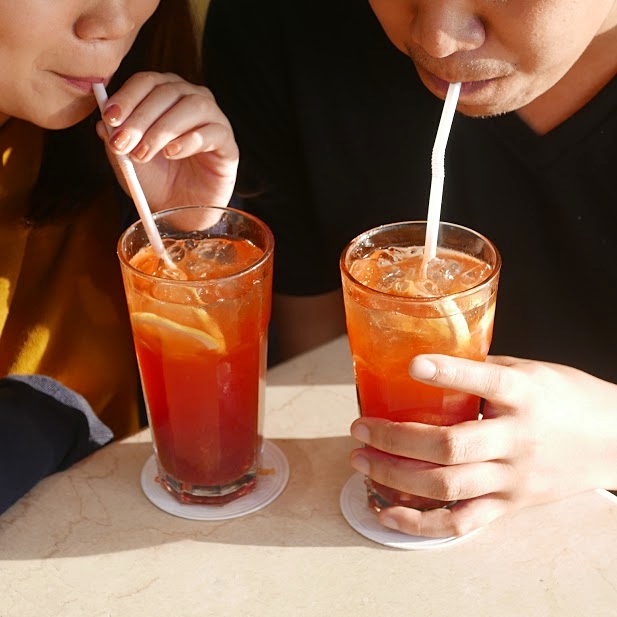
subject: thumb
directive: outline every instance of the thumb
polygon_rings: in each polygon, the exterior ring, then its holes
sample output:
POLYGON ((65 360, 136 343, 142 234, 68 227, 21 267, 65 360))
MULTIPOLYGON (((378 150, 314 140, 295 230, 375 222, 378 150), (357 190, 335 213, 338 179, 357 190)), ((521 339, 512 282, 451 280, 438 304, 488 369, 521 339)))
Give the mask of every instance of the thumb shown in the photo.
POLYGON ((443 355, 420 355, 411 360, 409 367, 409 375, 414 379, 434 386, 451 389, 479 396, 492 402, 509 408, 514 405, 517 400, 516 394, 522 384, 517 383, 518 375, 512 369, 508 358, 492 358, 486 362, 477 361, 443 355))

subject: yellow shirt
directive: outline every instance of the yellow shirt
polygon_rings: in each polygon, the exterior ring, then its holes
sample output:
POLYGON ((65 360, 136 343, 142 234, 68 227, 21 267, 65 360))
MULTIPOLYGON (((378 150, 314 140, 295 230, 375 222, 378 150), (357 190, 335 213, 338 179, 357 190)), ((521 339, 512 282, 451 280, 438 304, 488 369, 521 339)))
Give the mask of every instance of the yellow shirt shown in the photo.
POLYGON ((38 173, 42 148, 43 130, 14 118, 0 128, 0 374, 43 374, 54 378, 85 397, 101 420, 111 428, 117 439, 139 429, 137 396, 138 388, 136 364, 116 248, 119 232, 119 209, 112 195, 103 196, 62 223, 31 227, 23 223, 29 193, 38 173))

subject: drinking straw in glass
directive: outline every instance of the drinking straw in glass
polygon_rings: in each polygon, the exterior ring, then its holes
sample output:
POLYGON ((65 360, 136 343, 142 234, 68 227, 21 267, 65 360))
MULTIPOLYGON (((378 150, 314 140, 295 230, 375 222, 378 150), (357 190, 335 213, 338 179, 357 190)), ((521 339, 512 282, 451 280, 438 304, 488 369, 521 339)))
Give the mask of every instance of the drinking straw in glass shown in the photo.
MULTIPOLYGON (((172 267, 176 267, 165 248, 151 213, 151 211, 133 165, 128 156, 119 154, 116 158, 127 184, 148 238, 157 256, 164 261, 167 266, 172 267)), ((108 98, 105 86, 101 83, 92 83, 93 90, 97 103, 102 114, 103 114, 108 98)), ((111 134, 112 128, 106 125, 108 134, 111 134)))

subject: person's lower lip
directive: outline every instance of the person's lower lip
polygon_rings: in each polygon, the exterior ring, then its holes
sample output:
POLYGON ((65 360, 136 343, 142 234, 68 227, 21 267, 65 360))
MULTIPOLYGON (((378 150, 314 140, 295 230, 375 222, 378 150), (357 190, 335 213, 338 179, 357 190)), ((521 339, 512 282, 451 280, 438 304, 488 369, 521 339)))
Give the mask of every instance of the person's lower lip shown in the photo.
POLYGON ((475 93, 481 90, 494 81, 494 79, 490 79, 486 80, 482 80, 462 83, 461 88, 461 96, 470 95, 475 93))
MULTIPOLYGON (((489 79, 487 80, 483 80, 463 82, 462 81, 460 95, 461 97, 473 94, 479 91, 495 80, 493 79, 489 79)), ((449 86, 450 82, 443 80, 431 73, 426 72, 427 77, 437 92, 445 97, 449 86)))
POLYGON ((80 78, 72 77, 64 75, 60 75, 63 80, 70 85, 75 88, 83 92, 90 93, 92 92, 92 83, 104 81, 99 78, 80 78))
POLYGON ((79 90, 86 92, 92 92, 92 81, 80 80, 79 79, 67 78, 65 76, 64 80, 69 84, 79 90))

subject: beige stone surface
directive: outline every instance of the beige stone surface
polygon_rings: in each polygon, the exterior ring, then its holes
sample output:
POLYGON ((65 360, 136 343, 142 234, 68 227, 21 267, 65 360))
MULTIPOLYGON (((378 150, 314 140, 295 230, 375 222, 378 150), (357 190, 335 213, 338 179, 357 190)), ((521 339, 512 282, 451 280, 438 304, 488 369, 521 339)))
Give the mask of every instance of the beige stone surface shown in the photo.
POLYGON ((424 551, 405 551, 381 546, 356 533, 339 513, 339 491, 352 472, 346 459, 354 443, 347 430, 357 411, 347 340, 341 339, 272 370, 268 375, 266 435, 284 451, 292 468, 288 486, 274 502, 259 512, 225 522, 199 522, 176 518, 157 509, 144 497, 139 483, 140 470, 152 451, 148 430, 105 449, 67 471, 48 478, 0 518, 0 617, 159 617, 226 616, 257 617, 373 617, 377 615, 437 617, 608 616, 617 612, 617 501, 604 491, 587 493, 556 504, 532 508, 498 520, 460 544, 424 551))

